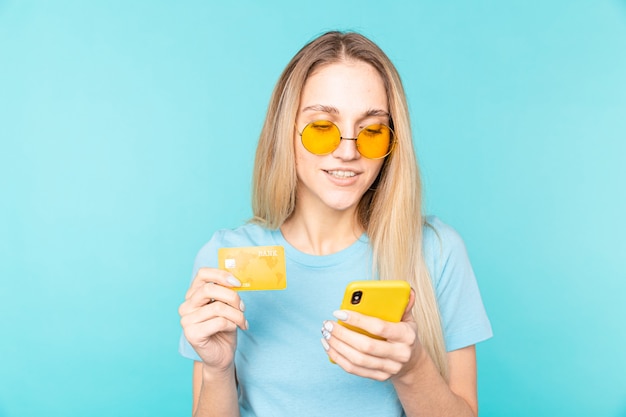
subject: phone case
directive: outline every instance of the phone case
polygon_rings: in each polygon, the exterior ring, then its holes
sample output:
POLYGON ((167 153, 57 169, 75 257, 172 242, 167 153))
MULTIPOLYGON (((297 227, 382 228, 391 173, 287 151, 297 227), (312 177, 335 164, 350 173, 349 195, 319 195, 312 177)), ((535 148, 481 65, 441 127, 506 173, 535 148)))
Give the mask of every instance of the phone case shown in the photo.
MULTIPOLYGON (((377 317, 385 321, 396 322, 400 321, 408 304, 410 295, 410 286, 406 281, 400 280, 370 280, 366 281, 353 281, 347 285, 341 305, 342 310, 356 311, 365 315, 377 317)), ((340 321, 339 323, 344 326, 358 332, 377 339, 382 339, 363 330, 347 324, 340 321)))

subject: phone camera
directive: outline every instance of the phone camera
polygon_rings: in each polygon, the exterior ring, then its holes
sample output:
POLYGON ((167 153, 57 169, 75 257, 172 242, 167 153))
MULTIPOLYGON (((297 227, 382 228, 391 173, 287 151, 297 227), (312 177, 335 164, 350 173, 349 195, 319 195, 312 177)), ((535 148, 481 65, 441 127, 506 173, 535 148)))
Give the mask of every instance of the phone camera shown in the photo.
POLYGON ((356 291, 352 293, 351 302, 353 305, 359 304, 362 298, 362 291, 356 291))

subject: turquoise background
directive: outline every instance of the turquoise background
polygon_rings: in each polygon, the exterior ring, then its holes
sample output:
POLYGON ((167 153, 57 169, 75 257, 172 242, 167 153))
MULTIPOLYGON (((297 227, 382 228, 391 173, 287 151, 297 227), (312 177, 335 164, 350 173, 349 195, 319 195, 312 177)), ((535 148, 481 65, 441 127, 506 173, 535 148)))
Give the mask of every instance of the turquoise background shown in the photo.
POLYGON ((376 41, 396 63, 407 89, 425 187, 426 208, 457 228, 466 240, 496 337, 478 346, 481 416, 626 416, 626 81, 626 1, 616 1, 342 1, 207 2, 201 1, 0 1, 0 334, 0 416, 177 416, 190 414, 190 363, 176 354, 180 329, 177 308, 184 295, 195 254, 216 228, 234 226, 248 218, 252 158, 271 90, 287 60, 306 42, 327 29, 357 29, 376 41))

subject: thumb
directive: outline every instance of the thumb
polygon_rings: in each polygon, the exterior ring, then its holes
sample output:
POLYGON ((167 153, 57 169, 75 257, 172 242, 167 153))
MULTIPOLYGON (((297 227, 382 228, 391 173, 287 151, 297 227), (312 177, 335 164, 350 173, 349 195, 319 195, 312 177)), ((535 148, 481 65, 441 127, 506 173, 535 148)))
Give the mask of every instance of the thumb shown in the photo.
POLYGON ((404 322, 409 321, 413 321, 413 317, 411 313, 411 311, 415 302, 415 291, 411 288, 409 300, 401 321, 404 322))

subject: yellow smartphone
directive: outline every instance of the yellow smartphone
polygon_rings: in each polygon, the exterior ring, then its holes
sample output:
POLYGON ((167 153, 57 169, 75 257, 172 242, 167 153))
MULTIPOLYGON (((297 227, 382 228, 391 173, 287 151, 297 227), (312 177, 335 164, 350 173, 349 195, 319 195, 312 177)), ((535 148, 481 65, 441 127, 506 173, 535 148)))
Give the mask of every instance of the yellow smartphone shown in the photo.
MULTIPOLYGON (((364 281, 354 281, 349 283, 346 287, 342 303, 340 309, 344 310, 355 311, 365 315, 377 317, 383 320, 393 322, 398 322, 401 320, 410 298, 410 286, 407 281, 399 280, 368 280, 364 281)), ((384 340, 383 338, 371 334, 363 330, 339 321, 340 324, 355 331, 377 339, 384 340)))

